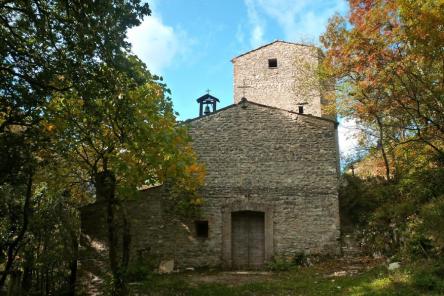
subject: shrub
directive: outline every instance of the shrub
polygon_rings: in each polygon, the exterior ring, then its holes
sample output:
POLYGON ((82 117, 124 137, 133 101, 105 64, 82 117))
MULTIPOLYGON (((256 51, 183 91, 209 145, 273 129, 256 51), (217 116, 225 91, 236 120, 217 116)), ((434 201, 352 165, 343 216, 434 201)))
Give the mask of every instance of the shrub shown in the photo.
POLYGON ((414 286, 422 290, 431 291, 437 290, 436 289, 438 285, 438 281, 436 276, 426 273, 421 273, 414 276, 413 281, 414 286))
POLYGON ((267 264, 267 269, 273 271, 287 271, 295 267, 295 265, 292 260, 292 258, 288 258, 275 256, 276 257, 273 257, 272 261, 267 264))
POLYGON ((295 267, 300 266, 309 266, 309 258, 302 252, 296 252, 295 255, 287 257, 274 257, 272 261, 268 264, 267 269, 273 271, 287 271, 295 267))
POLYGON ((444 277, 440 276, 444 269, 444 265, 430 267, 424 268, 417 272, 413 274, 412 278, 412 282, 415 287, 421 290, 425 291, 444 292, 444 277))
POLYGON ((431 247, 433 247, 435 252, 439 255, 442 255, 444 252, 444 213, 444 194, 422 207, 420 214, 423 218, 423 223, 419 227, 419 231, 425 235, 430 242, 431 247))
POLYGON ((363 247, 370 253, 379 252, 387 256, 401 255, 406 258, 421 258, 438 257, 444 253, 444 232, 441 227, 444 223, 444 176, 444 168, 434 168, 417 172, 401 177, 397 181, 384 182, 376 178, 363 180, 356 177, 348 176, 344 177, 346 182, 339 190, 341 219, 350 223, 354 230, 359 229, 363 247))
POLYGON ((267 268, 268 270, 273 271, 279 272, 282 271, 287 271, 296 265, 291 261, 293 260, 287 260, 286 258, 278 257, 274 257, 272 261, 268 263, 267 268))
POLYGON ((135 282, 147 280, 153 273, 158 261, 156 257, 151 255, 146 254, 142 251, 138 251, 137 258, 136 260, 130 262, 126 275, 128 282, 135 282))
POLYGON ((148 278, 152 273, 152 268, 144 264, 136 263, 134 263, 129 265, 126 276, 129 283, 130 282, 137 282, 147 280, 148 278))
POLYGON ((309 260, 307 256, 303 252, 299 252, 295 254, 292 261, 294 265, 299 266, 308 266, 309 264, 309 260))

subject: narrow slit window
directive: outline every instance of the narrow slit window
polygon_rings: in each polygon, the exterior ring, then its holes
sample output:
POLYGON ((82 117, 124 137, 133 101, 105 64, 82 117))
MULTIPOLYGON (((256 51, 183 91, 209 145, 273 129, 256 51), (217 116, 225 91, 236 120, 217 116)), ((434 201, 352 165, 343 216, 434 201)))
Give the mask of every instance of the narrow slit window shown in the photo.
POLYGON ((277 68, 278 64, 277 63, 277 59, 268 59, 268 64, 269 68, 277 68))
POLYGON ((298 109, 299 109, 299 113, 302 114, 304 113, 304 109, 303 106, 299 106, 298 109))
POLYGON ((209 221, 205 221, 199 220, 200 221, 195 221, 195 223, 196 237, 201 238, 208 238, 209 229, 208 222, 209 221))

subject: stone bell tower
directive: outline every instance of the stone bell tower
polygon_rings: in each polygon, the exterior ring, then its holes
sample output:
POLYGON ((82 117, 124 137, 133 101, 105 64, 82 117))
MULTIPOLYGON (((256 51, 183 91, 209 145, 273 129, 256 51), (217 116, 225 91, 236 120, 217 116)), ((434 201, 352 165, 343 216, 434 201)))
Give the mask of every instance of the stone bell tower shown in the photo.
POLYGON ((261 104, 300 113, 309 114, 320 117, 324 115, 321 108, 323 95, 317 71, 318 64, 322 54, 317 47, 280 41, 275 41, 243 54, 232 59, 234 70, 234 102, 237 103, 244 97, 248 100, 261 104))

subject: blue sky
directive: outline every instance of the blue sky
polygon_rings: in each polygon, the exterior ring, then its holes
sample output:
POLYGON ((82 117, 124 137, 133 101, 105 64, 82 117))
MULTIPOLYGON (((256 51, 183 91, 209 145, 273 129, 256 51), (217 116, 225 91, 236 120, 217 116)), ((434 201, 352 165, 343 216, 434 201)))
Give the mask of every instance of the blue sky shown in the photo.
MULTIPOLYGON (((212 94, 221 100, 218 108, 233 104, 232 68, 231 59, 240 54, 277 39, 281 40, 319 44, 318 37, 324 32, 328 19, 336 13, 346 14, 348 7, 347 0, 182 0, 148 0, 153 15, 145 18, 142 24, 128 32, 128 40, 132 43, 133 51, 145 62, 152 73, 161 75, 172 92, 172 99, 180 120, 192 118, 198 116, 198 106, 195 100, 210 89, 212 94)), ((342 134, 340 142, 343 151, 348 142, 342 134)))

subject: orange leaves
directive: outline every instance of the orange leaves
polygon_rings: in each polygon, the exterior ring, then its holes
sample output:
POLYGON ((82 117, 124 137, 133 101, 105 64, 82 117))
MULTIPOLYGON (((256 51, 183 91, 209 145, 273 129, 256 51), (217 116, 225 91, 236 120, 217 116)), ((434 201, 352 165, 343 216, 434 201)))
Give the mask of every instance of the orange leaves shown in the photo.
POLYGON ((45 124, 45 127, 44 127, 47 132, 52 133, 56 128, 57 127, 53 124, 45 124))
POLYGON ((205 178, 205 169, 203 165, 195 163, 191 163, 193 164, 188 165, 185 170, 188 175, 193 177, 198 185, 201 186, 204 184, 205 178))
POLYGON ((369 129, 376 119, 382 123, 383 134, 379 129, 375 132, 390 138, 385 140, 396 146, 401 142, 400 138, 409 138, 403 141, 417 141, 430 146, 438 153, 444 154, 444 137, 442 133, 444 124, 444 107, 441 102, 444 97, 443 77, 444 53, 443 49, 444 39, 444 0, 350 0, 350 14, 347 20, 348 26, 341 25, 336 21, 330 21, 327 32, 320 38, 326 48, 326 58, 323 62, 324 72, 330 74, 338 83, 337 100, 339 108, 338 113, 344 116, 352 116, 359 121, 367 124, 369 129))
POLYGON ((363 81, 358 81, 357 84, 360 89, 364 90, 368 88, 372 85, 372 81, 368 80, 361 80, 363 81))
POLYGON ((355 106, 355 110, 356 110, 358 114, 363 114, 367 113, 367 109, 366 109, 365 105, 361 104, 356 104, 355 106))
POLYGON ((335 75, 337 80, 342 81, 350 81, 357 89, 357 93, 361 93, 367 96, 375 95, 376 91, 384 91, 391 79, 387 77, 392 70, 393 65, 399 58, 396 47, 403 41, 400 40, 399 21, 397 14, 399 3, 393 0, 349 0, 351 14, 348 19, 350 26, 345 30, 340 31, 336 25, 331 23, 328 27, 333 26, 328 35, 324 35, 322 39, 327 49, 327 59, 323 62, 327 72, 335 75))

